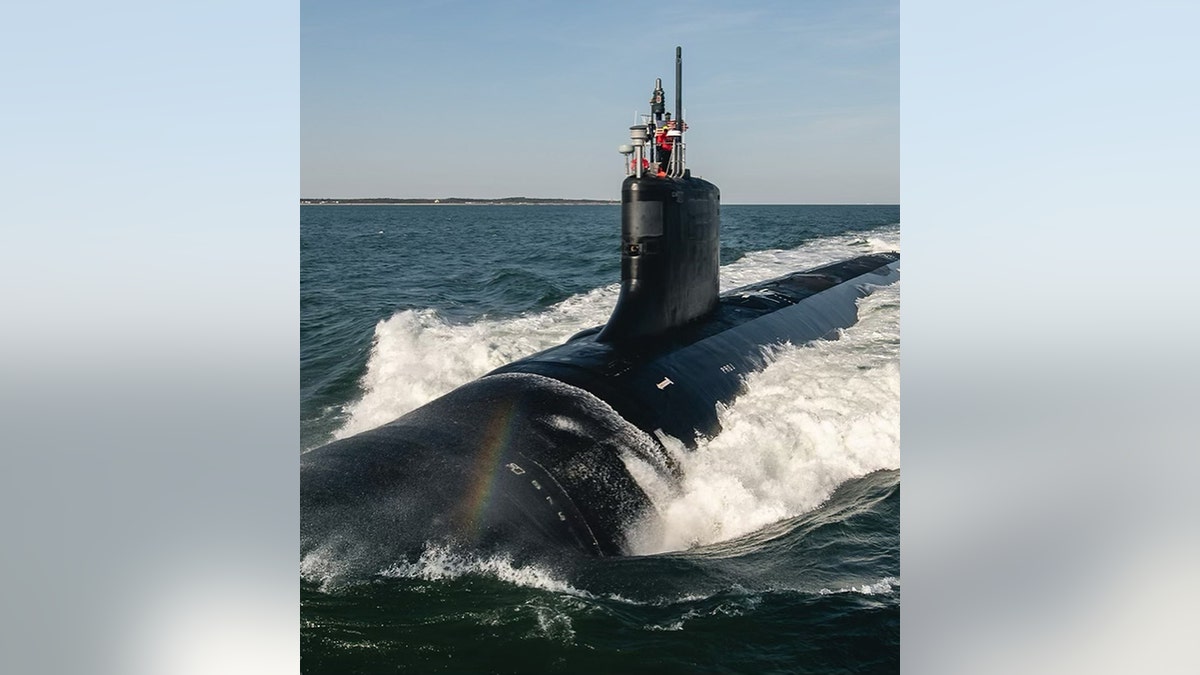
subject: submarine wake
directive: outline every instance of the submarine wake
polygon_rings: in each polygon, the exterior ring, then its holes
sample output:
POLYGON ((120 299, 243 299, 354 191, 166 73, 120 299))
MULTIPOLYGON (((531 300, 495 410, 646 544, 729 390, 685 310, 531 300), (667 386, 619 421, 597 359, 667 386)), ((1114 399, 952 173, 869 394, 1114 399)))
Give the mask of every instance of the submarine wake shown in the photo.
POLYGON ((616 284, 571 297, 544 311, 505 319, 483 318, 467 324, 449 322, 434 309, 404 310, 377 324, 366 371, 360 383, 362 397, 346 406, 347 421, 334 433, 334 438, 344 438, 388 422, 460 386, 512 361, 559 344, 578 331, 604 321, 618 297, 616 284))
POLYGON ((746 391, 728 406, 718 405, 722 433, 711 439, 702 439, 694 450, 685 450, 679 441, 668 446, 676 448, 681 476, 677 483, 662 480, 655 472, 630 467, 656 509, 634 528, 630 538, 635 554, 649 554, 693 548, 732 539, 817 508, 845 481, 884 469, 897 469, 900 461, 899 430, 899 284, 880 289, 859 302, 860 322, 844 331, 839 340, 773 348, 770 366, 745 378, 746 391))

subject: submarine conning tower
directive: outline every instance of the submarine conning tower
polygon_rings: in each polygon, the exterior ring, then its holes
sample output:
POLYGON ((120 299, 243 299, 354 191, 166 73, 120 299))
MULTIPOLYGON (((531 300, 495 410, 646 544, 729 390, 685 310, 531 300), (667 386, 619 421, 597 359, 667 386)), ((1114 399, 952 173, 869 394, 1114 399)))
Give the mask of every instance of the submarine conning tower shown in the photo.
POLYGON ((616 343, 657 337, 706 315, 717 307, 719 291, 719 189, 712 183, 696 177, 685 166, 683 132, 687 130, 682 117, 682 69, 681 48, 676 47, 676 74, 675 121, 662 108, 660 79, 652 96, 652 111, 645 124, 630 127, 634 147, 623 146, 621 153, 634 156, 621 190, 621 288, 616 308, 596 340, 616 343), (655 137, 671 139, 669 160, 662 163, 655 137), (657 171, 643 168, 643 156, 658 156, 657 171), (642 152, 645 144, 651 144, 650 153, 642 152))

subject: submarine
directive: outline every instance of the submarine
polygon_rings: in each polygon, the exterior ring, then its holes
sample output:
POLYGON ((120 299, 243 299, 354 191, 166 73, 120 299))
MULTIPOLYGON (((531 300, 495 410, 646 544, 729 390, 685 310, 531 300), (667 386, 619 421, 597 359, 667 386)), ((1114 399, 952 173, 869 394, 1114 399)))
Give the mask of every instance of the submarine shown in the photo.
POLYGON ((519 555, 622 555, 631 552, 626 530, 654 509, 631 470, 656 472, 669 479, 679 477, 677 448, 694 449, 698 439, 720 433, 717 407, 738 397, 746 375, 767 366, 770 346, 833 338, 857 321, 857 300, 899 279, 898 251, 860 256, 719 293, 720 192, 717 186, 693 174, 687 165, 682 100, 682 49, 676 47, 674 121, 666 108, 661 78, 656 81, 649 114, 630 129, 630 143, 622 146, 626 175, 621 185, 620 293, 607 323, 578 333, 560 345, 507 364, 384 425, 303 453, 300 460, 301 555, 320 550, 344 558, 396 561, 440 542, 479 552, 501 550, 519 555))

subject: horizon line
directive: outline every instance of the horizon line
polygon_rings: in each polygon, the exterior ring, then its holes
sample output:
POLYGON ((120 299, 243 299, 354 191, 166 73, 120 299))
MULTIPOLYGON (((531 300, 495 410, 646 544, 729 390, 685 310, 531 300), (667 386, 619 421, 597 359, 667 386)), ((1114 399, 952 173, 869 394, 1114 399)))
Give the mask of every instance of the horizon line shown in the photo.
MULTIPOLYGON (((541 197, 508 196, 506 197, 438 197, 434 198, 416 197, 397 198, 393 197, 342 197, 298 198, 302 202, 355 202, 391 200, 397 202, 444 202, 448 200, 478 202, 489 202, 522 200, 534 202, 594 202, 606 204, 620 204, 620 199, 541 197)), ((799 206, 900 206, 900 202, 720 202, 726 205, 776 205, 799 206)), ((340 205, 338 204, 323 204, 327 205, 340 205)))

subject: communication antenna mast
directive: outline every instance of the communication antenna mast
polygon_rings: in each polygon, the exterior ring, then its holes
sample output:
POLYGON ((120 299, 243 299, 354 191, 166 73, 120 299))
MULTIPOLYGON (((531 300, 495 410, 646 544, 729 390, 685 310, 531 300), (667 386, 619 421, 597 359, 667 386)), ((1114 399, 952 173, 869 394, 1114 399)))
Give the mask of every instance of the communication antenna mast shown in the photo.
POLYGON ((667 168, 667 174, 672 177, 683 177, 685 170, 685 149, 683 139, 683 132, 685 125, 683 116, 682 99, 682 47, 676 46, 676 52, 675 73, 676 77, 675 100, 675 129, 668 131, 667 135, 673 138, 673 148, 669 160, 669 164, 667 168))

